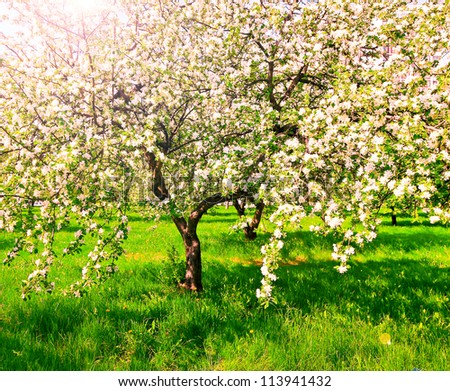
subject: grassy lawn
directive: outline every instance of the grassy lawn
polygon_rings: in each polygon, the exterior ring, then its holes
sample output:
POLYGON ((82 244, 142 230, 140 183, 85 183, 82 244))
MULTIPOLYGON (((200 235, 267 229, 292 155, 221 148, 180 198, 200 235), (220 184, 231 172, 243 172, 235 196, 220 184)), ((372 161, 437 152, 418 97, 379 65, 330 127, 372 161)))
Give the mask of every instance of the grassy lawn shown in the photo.
MULTIPOLYGON (((168 256, 173 246, 183 256, 182 244, 174 225, 168 221, 162 221, 157 228, 137 215, 131 221, 132 230, 118 274, 80 300, 56 294, 34 297, 24 303, 20 298, 20 281, 27 277, 30 266, 26 260, 17 260, 11 267, 0 266, 0 370, 413 370, 450 370, 450 234, 446 227, 413 224, 406 218, 399 217, 399 227, 390 227, 388 215, 376 241, 356 256, 348 273, 342 276, 336 272, 330 259, 331 241, 314 236, 306 229, 289 233, 284 250, 286 262, 278 271, 279 279, 276 286, 279 304, 265 310, 259 307, 255 295, 261 276, 259 270, 261 257, 259 249, 270 233, 261 232, 255 242, 246 242, 240 232, 230 232, 229 227, 237 220, 234 211, 219 208, 204 217, 199 227, 203 253, 205 291, 200 294, 180 292, 173 283, 176 273, 168 256), (392 343, 384 344, 379 337, 388 333, 392 343)), ((80 277, 80 268, 86 261, 87 248, 80 256, 63 259, 65 268, 54 267, 53 276, 60 288, 80 277)), ((4 255, 12 243, 12 237, 0 232, 0 256, 4 255)), ((71 237, 75 228, 60 235, 71 237)), ((271 228, 265 222, 261 231, 271 228)))

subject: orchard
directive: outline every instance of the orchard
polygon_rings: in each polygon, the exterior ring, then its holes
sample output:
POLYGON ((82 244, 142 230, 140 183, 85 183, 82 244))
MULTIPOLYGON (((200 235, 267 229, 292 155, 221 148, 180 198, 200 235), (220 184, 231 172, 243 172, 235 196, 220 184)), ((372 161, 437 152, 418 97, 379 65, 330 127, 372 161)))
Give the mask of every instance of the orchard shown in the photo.
POLYGON ((335 238, 330 254, 339 273, 348 272, 352 257, 366 243, 376 240, 380 209, 394 207, 412 214, 425 211, 432 223, 449 221, 450 144, 449 137, 449 5, 440 1, 414 2, 395 0, 371 2, 333 1, 99 1, 89 7, 73 1, 39 1, 3 2, 7 23, 19 26, 14 33, 2 32, 0 55, 0 160, 2 183, 0 190, 0 228, 16 238, 3 263, 11 265, 26 253, 36 269, 24 281, 23 296, 56 289, 50 273, 53 267, 64 267, 64 255, 80 253, 88 236, 95 238, 79 280, 70 287, 71 294, 81 297, 89 288, 118 271, 125 241, 134 234, 128 230, 129 214, 137 209, 155 219, 169 215, 185 247, 186 272, 179 286, 189 291, 203 290, 201 241, 197 229, 204 215, 214 206, 225 203, 235 206, 241 218, 238 224, 252 240, 264 213, 275 226, 272 236, 261 249, 263 279, 256 295, 264 306, 274 300, 273 288, 288 227, 302 226, 304 219, 315 215, 320 220, 309 228, 316 234, 335 238), (60 253, 55 248, 55 236, 71 224, 79 227, 60 253), (257 205, 254 217, 244 212, 250 204, 257 205))

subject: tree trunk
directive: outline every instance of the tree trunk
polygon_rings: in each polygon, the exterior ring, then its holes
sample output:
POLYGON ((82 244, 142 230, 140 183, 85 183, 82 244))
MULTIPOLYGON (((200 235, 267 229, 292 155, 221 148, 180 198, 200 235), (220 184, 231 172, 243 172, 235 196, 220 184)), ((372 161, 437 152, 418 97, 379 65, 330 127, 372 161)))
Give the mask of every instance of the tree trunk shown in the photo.
POLYGON ((397 218, 396 213, 394 208, 391 208, 392 212, 391 217, 391 221, 393 226, 397 226, 397 218))
MULTIPOLYGON (((211 207, 227 200, 228 199, 219 194, 215 194, 215 195, 208 197, 199 203, 196 209, 191 212, 187 220, 183 217, 172 215, 172 219, 176 226, 183 240, 186 254, 186 270, 185 279, 180 282, 180 287, 193 291, 203 291, 202 278, 202 273, 201 250, 200 241, 197 234, 197 227, 202 217, 211 207)), ((241 193, 237 193, 236 198, 242 197, 241 193)))
MULTIPOLYGON (((256 209, 253 217, 251 222, 246 224, 243 230, 245 238, 251 241, 255 240, 257 236, 256 231, 260 223, 265 205, 264 205, 263 201, 259 201, 256 205, 256 209)), ((233 200, 233 204, 240 218, 245 216, 245 205, 246 201, 244 200, 240 202, 237 200, 233 200)))
POLYGON ((263 213, 263 212, 265 205, 263 201, 259 201, 256 205, 256 209, 253 217, 251 222, 244 228, 244 232, 246 239, 251 240, 255 240, 257 236, 256 231, 259 226, 263 213))
POLYGON ((202 280, 202 273, 201 252, 200 241, 195 232, 194 235, 187 234, 183 236, 183 240, 185 248, 186 258, 186 272, 184 281, 180 285, 184 288, 188 290, 195 291, 203 291, 202 280))
POLYGON ((252 241, 256 239, 257 235, 254 228, 249 224, 247 224, 247 226, 243 228, 244 235, 247 240, 252 241))
POLYGON ((196 232, 197 226, 202 214, 194 211, 188 220, 182 217, 172 216, 172 219, 176 226, 183 240, 186 258, 186 268, 185 277, 179 284, 179 286, 187 290, 196 291, 203 291, 202 278, 201 248, 199 239, 196 232))
POLYGON ((397 216, 394 214, 393 213, 391 217, 392 223, 393 226, 397 226, 397 216))
MULTIPOLYGON (((213 206, 226 201, 244 198, 245 192, 238 191, 232 196, 224 197, 222 194, 218 193, 206 198, 198 204, 196 208, 191 212, 187 220, 183 217, 172 213, 171 217, 177 228, 183 240, 186 256, 186 268, 185 279, 180 282, 180 287, 193 291, 203 291, 202 278, 202 269, 200 241, 197 234, 197 226, 202 216, 213 206)), ((157 160, 155 155, 142 146, 144 153, 145 159, 152 173, 152 177, 153 181, 152 186, 153 193, 161 200, 170 200, 170 195, 166 187, 162 171, 162 163, 157 160)))
POLYGON ((244 216, 245 214, 245 207, 246 201, 244 198, 243 200, 233 199, 232 203, 236 210, 240 218, 244 216))

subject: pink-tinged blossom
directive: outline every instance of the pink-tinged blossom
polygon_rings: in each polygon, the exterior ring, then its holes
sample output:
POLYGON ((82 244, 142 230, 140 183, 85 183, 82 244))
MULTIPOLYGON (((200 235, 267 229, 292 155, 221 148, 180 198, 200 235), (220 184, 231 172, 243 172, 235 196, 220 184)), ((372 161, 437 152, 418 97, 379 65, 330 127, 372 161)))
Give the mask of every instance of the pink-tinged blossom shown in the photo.
POLYGON ((346 273, 348 271, 348 267, 343 265, 342 265, 337 268, 337 269, 340 274, 346 273))
POLYGON ((436 222, 440 221, 440 217, 438 216, 430 216, 430 223, 433 224, 438 223, 436 222))

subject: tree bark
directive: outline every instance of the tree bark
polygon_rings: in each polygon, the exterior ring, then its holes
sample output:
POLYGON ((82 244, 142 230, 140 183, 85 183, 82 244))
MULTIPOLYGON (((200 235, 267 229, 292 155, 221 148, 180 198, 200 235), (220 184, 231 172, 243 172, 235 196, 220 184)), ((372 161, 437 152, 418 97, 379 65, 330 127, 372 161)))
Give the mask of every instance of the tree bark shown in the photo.
POLYGON ((201 250, 200 241, 196 233, 193 237, 190 235, 185 235, 183 238, 185 248, 186 258, 186 268, 185 279, 181 282, 181 286, 187 290, 196 291, 203 291, 202 278, 202 273, 201 250))
POLYGON ((233 205, 235 208, 240 218, 245 215, 245 207, 246 201, 244 198, 243 200, 233 199, 233 205))
POLYGON ((393 213, 391 217, 392 223, 393 226, 397 226, 397 216, 394 214, 393 213))
POLYGON ((263 213, 265 206, 264 202, 263 201, 259 201, 256 205, 256 209, 253 217, 251 222, 248 226, 248 233, 244 228, 244 232, 245 234, 247 239, 252 240, 253 240, 257 237, 256 230, 258 229, 263 213))
MULTIPOLYGON (((253 217, 251 222, 246 224, 243 230, 246 239, 252 241, 256 239, 257 235, 256 230, 259 226, 262 217, 263 211, 265 206, 263 201, 259 201, 256 205, 256 209, 253 217)), ((245 216, 245 206, 246 200, 240 201, 236 199, 233 200, 233 204, 240 218, 245 216)))
POLYGON ((186 270, 184 280, 180 281, 179 286, 187 290, 194 291, 203 291, 202 278, 201 244, 196 231, 198 223, 201 217, 202 216, 194 211, 188 220, 183 217, 172 216, 172 219, 176 226, 182 238, 185 249, 186 263, 186 270))

